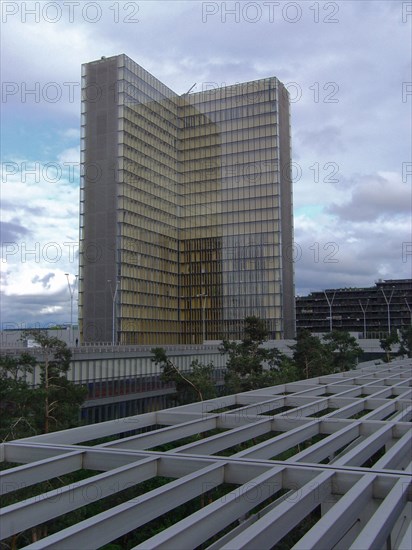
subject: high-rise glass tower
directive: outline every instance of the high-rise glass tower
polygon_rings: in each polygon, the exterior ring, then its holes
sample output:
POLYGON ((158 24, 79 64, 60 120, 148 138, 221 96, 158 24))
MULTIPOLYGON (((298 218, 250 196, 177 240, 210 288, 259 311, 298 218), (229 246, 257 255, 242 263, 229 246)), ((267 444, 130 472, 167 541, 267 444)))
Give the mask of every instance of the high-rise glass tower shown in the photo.
POLYGON ((292 337, 295 331, 294 288, 292 249, 293 240, 289 105, 287 90, 275 77, 179 96, 124 54, 84 64, 82 68, 82 166, 80 234, 79 320, 82 340, 88 342, 112 342, 126 344, 188 344, 225 338, 241 338, 244 317, 255 315, 266 320, 272 338, 292 337))

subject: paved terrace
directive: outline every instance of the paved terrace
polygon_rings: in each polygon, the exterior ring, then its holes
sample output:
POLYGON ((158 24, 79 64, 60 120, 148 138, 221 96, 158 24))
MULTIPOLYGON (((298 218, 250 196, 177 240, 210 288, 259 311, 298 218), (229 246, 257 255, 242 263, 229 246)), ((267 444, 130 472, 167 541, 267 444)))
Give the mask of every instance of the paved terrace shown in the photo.
POLYGON ((2 460, 20 464, 1 472, 2 494, 84 468, 90 476, 77 482, 3 508, 0 519, 3 538, 66 514, 110 495, 118 494, 116 505, 59 531, 49 527, 49 535, 25 548, 82 549, 99 548, 127 533, 142 531, 142 526, 164 514, 171 513, 172 520, 164 530, 138 543, 134 548, 176 550, 201 548, 218 549, 250 549, 291 548, 303 550, 350 549, 364 550, 385 548, 410 550, 412 538, 411 514, 412 500, 411 480, 412 360, 408 359, 234 395, 174 408, 2 444, 2 460), (160 477, 167 482, 133 498, 122 498, 122 490, 160 477), (186 517, 178 516, 178 507, 189 501, 200 504, 186 507, 186 517))

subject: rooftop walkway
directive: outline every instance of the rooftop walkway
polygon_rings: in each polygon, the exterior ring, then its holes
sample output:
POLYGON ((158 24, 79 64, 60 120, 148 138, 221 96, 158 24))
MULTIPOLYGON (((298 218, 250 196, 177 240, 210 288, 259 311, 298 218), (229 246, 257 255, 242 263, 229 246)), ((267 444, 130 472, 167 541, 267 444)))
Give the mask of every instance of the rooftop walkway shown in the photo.
POLYGON ((410 550, 412 538, 411 513, 412 433, 412 359, 379 365, 369 365, 356 370, 218 398, 207 401, 6 443, 2 445, 2 460, 14 466, 1 472, 1 489, 3 494, 59 476, 64 481, 67 474, 84 470, 84 478, 2 508, 0 517, 1 535, 5 538, 60 517, 73 517, 71 526, 59 530, 52 521, 46 536, 25 548, 82 549, 100 548, 130 532, 128 548, 177 550, 201 548, 233 550, 244 549, 377 549, 410 550), (162 515, 164 530, 151 532, 143 526, 162 515), (69 513, 86 506, 90 511, 85 520, 69 513), (101 500, 107 508, 94 513, 91 505, 101 500))

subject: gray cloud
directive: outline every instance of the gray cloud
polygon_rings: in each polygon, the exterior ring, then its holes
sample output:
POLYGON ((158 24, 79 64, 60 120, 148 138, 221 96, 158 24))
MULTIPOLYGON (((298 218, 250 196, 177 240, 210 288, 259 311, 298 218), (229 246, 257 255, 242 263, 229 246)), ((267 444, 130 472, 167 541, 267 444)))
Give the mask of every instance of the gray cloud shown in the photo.
POLYGON ((1 202, 3 212, 4 211, 19 212, 23 210, 24 213, 28 213, 40 216, 45 214, 45 209, 40 207, 31 207, 27 205, 23 206, 22 204, 17 205, 10 201, 3 198, 1 202))
POLYGON ((397 182, 392 182, 382 176, 376 175, 371 176, 358 176, 352 188, 351 198, 342 204, 333 203, 325 209, 329 213, 338 216, 341 220, 345 220, 357 222, 372 221, 382 219, 391 219, 401 217, 410 218, 412 207, 412 197, 410 185, 397 182))
POLYGON ((19 220, 15 220, 10 222, 6 222, 0 221, 0 227, 1 241, 4 243, 9 242, 13 242, 22 237, 22 236, 26 236, 30 234, 30 230, 22 225, 19 220))
POLYGON ((296 139, 299 145, 299 148, 304 148, 309 151, 311 150, 320 155, 333 153, 337 150, 346 150, 342 137, 342 129, 336 126, 328 125, 320 129, 312 130, 301 130, 296 133, 296 139))
MULTIPOLYGON (((43 294, 7 295, 2 292, 0 297, 2 306, 2 328, 18 328, 18 325, 32 326, 34 324, 41 326, 70 323, 70 301, 67 289, 63 289, 58 292, 49 292, 45 295, 43 294)), ((73 317, 76 319, 76 312, 73 317)))
POLYGON ((51 272, 49 273, 43 277, 40 277, 37 275, 31 279, 32 283, 40 282, 44 288, 50 288, 50 280, 55 277, 55 274, 51 272))
POLYGON ((383 227, 379 224, 373 225, 364 225, 357 229, 350 225, 345 225, 342 229, 342 224, 338 221, 335 227, 330 225, 312 233, 299 228, 295 233, 295 248, 294 252, 295 264, 296 291, 298 295, 304 295, 313 290, 354 286, 370 286, 380 278, 410 278, 410 252, 412 248, 410 228, 405 224, 403 231, 389 226, 383 227))

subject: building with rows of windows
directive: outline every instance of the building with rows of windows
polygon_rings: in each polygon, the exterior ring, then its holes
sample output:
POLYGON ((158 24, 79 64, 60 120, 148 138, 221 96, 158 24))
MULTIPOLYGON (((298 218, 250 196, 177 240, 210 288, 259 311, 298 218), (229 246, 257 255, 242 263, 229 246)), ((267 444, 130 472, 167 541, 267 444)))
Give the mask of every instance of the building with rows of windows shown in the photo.
POLYGON ((203 341, 241 337, 244 317, 254 315, 266 320, 272 338, 291 338, 295 333, 294 283, 291 247, 293 241, 289 101, 286 89, 275 77, 225 87, 178 95, 124 54, 84 64, 82 75, 82 172, 80 230, 79 323, 82 342, 111 342, 123 344, 191 344, 203 341))
POLYGON ((296 297, 296 318, 297 330, 307 330, 320 333, 332 330, 345 330, 357 333, 364 338, 379 338, 388 332, 405 329, 412 325, 412 279, 403 279, 399 280, 378 280, 374 287, 360 288, 343 288, 312 292, 308 296, 296 297))

